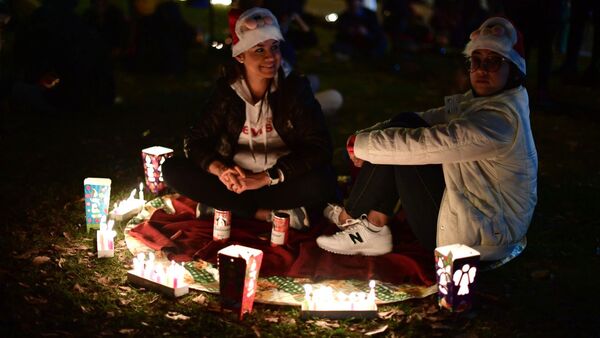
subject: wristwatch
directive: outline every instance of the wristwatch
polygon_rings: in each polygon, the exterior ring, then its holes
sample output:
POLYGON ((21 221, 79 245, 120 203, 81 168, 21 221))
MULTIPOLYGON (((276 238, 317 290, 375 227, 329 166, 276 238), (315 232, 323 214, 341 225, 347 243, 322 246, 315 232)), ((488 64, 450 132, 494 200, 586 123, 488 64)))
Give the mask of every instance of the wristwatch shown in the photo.
POLYGON ((277 184, 280 182, 280 177, 279 172, 280 171, 273 167, 269 169, 268 168, 267 173, 270 179, 269 186, 277 184))

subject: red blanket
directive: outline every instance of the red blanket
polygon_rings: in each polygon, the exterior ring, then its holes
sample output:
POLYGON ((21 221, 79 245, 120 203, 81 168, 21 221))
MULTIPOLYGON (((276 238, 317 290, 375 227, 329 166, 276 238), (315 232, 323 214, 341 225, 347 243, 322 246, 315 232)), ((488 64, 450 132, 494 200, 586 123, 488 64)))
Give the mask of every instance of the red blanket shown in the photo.
POLYGON ((225 244, 212 241, 213 221, 195 219, 195 202, 184 197, 172 201, 176 214, 168 214, 161 210, 154 212, 150 219, 138 225, 131 230, 130 234, 155 250, 166 252, 169 258, 178 261, 186 261, 201 259, 215 264, 218 250, 232 244, 238 244, 262 250, 264 254, 260 273, 261 277, 273 276, 308 277, 314 280, 325 279, 374 279, 387 282, 431 285, 435 279, 433 253, 427 251, 417 244, 405 221, 399 217, 390 224, 394 239, 394 252, 385 255, 372 257, 339 255, 330 253, 319 248, 314 240, 321 234, 330 234, 337 231, 337 226, 329 224, 323 217, 312 218, 311 230, 302 233, 290 228, 287 246, 271 247, 269 241, 271 228, 270 223, 254 220, 233 218, 230 240, 225 244), (182 234, 173 240, 169 239, 181 230, 182 234))

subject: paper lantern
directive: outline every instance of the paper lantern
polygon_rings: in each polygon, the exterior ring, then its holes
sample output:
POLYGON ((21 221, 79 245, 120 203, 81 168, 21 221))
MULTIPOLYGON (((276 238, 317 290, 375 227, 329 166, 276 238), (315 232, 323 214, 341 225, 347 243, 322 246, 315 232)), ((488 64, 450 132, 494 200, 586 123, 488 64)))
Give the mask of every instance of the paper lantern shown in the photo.
POLYGON ((242 319, 243 315, 252 311, 253 304, 257 287, 258 276, 263 256, 263 251, 238 245, 231 245, 218 252, 219 286, 220 284, 221 306, 221 310, 231 310, 239 314, 239 319, 242 319))
POLYGON ((107 178, 97 178, 89 177, 84 180, 84 194, 86 218, 86 228, 88 233, 90 229, 99 229, 103 219, 107 219, 110 202, 110 198, 111 180, 107 178))
POLYGON ((146 181, 146 184, 152 193, 157 194, 166 188, 162 174, 162 165, 166 159, 173 156, 173 151, 172 149, 160 146, 154 146, 142 150, 142 156, 146 181))
POLYGON ((436 271, 438 286, 438 302, 440 306, 454 312, 459 312, 469 309, 472 305, 472 295, 480 256, 479 252, 465 245, 459 244, 454 244, 441 247, 435 248, 435 257, 436 271))

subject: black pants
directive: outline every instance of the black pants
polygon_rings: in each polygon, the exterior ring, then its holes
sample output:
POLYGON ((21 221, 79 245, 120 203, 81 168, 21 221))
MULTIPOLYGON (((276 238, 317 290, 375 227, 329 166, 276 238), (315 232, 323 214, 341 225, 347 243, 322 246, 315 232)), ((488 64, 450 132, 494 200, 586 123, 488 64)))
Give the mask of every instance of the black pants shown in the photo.
POLYGON ((175 157, 169 159, 162 164, 164 178, 168 186, 174 189, 181 194, 202 203, 220 210, 229 210, 239 216, 251 218, 258 209, 278 210, 295 208, 303 206, 309 209, 321 209, 335 195, 336 183, 335 176, 329 168, 314 170, 300 177, 288 180, 273 186, 268 186, 255 190, 248 190, 240 194, 229 191, 216 176, 209 173, 198 167, 191 161, 186 158, 175 157))
MULTIPOLYGON (((379 165, 365 162, 359 173, 345 206, 347 213, 354 218, 373 210, 381 212, 389 216, 393 216, 394 209, 399 199, 406 214, 408 221, 415 236, 425 248, 433 250, 436 246, 437 217, 439 212, 440 204, 445 188, 442 166, 438 164, 434 165, 379 165)), ((391 120, 388 127, 428 127, 427 123, 414 113, 402 113, 391 120)))

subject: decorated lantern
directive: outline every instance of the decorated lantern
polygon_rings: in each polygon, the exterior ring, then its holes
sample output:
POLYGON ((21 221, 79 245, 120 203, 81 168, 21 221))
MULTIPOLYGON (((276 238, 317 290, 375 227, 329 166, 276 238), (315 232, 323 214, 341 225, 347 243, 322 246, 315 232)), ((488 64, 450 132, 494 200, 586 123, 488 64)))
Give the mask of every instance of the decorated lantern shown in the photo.
POLYGON ((166 159, 173 156, 173 151, 172 149, 160 146, 154 146, 142 150, 142 156, 146 180, 146 184, 152 193, 157 194, 163 190, 166 186, 162 174, 162 165, 166 159))
POLYGON ((263 251, 238 245, 231 245, 218 252, 218 258, 219 280, 221 300, 221 308, 239 313, 239 319, 242 319, 243 315, 252 311, 253 304, 257 287, 258 276, 263 256, 263 251))
POLYGON ((472 304, 472 298, 473 290, 480 254, 479 252, 465 245, 459 244, 454 244, 441 247, 435 248, 435 257, 436 271, 438 286, 438 302, 440 306, 452 311, 460 312, 469 309, 472 304))
POLYGON ((84 180, 84 194, 86 218, 86 228, 88 233, 90 229, 99 229, 102 220, 107 218, 110 201, 111 180, 107 178, 93 178, 91 177, 84 180))

